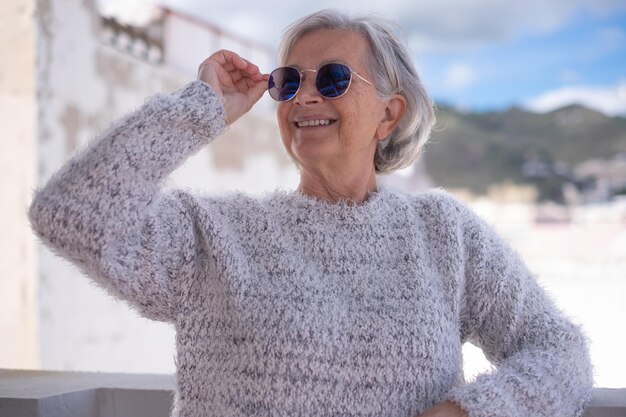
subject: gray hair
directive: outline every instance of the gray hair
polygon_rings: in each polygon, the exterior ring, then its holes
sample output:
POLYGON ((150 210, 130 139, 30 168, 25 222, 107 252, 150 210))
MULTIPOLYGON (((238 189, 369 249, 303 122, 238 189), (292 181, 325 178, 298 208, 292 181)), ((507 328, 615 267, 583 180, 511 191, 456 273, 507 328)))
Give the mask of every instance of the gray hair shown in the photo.
POLYGON ((407 167, 417 159, 423 146, 427 141, 435 121, 434 107, 419 77, 407 48, 397 34, 399 27, 384 19, 372 16, 352 18, 337 10, 326 9, 301 18, 286 28, 279 47, 278 56, 280 65, 284 65, 293 46, 303 35, 321 29, 338 29, 355 31, 363 34, 371 47, 367 63, 371 71, 381 98, 387 98, 399 93, 407 99, 406 113, 389 137, 379 143, 374 159, 376 173, 387 173, 407 167))

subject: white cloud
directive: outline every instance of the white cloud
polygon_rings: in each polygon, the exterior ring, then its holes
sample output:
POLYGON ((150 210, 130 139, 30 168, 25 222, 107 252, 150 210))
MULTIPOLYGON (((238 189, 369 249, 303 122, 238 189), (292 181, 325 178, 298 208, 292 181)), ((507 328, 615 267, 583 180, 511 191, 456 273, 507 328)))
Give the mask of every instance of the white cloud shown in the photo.
POLYGON ((536 97, 531 98, 525 101, 523 106, 531 111, 542 112, 548 112, 570 104, 580 104, 611 116, 619 115, 626 116, 626 80, 619 85, 600 87, 581 86, 575 87, 566 87, 544 93, 536 97))
POLYGON ((443 75, 443 88, 448 91, 456 91, 456 92, 464 90, 470 86, 476 81, 477 77, 476 71, 469 65, 465 63, 457 62, 449 66, 445 71, 443 75))
POLYGON ((574 14, 582 9, 592 14, 605 14, 626 8, 626 3, 622 0, 528 0, 521 2, 494 0, 421 0, 417 1, 399 0, 359 0, 321 0, 314 2, 275 0, 266 0, 262 2, 248 0, 244 1, 168 0, 150 0, 175 8, 191 12, 227 29, 269 45, 277 46, 282 29, 295 20, 309 13, 325 8, 335 8, 352 13, 363 14, 375 13, 399 23, 403 27, 412 46, 417 53, 457 50, 478 45, 509 40, 526 33, 543 33, 552 31, 564 25, 574 14), (241 23, 257 20, 253 32, 250 25, 241 23))

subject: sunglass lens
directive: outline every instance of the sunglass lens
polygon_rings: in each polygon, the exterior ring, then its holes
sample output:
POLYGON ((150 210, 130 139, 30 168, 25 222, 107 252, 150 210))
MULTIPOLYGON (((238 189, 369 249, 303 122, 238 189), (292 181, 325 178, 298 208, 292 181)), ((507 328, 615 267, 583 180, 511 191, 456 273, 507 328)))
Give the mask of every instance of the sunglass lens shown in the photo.
POLYGON ((272 99, 279 101, 286 101, 291 99, 298 91, 300 84, 300 74, 297 69, 290 67, 281 67, 274 70, 270 75, 268 83, 268 90, 272 99))
POLYGON ((351 72, 350 68, 342 64, 328 64, 321 67, 316 78, 316 86, 321 95, 328 98, 335 98, 344 94, 347 90, 350 84, 351 78, 351 72))

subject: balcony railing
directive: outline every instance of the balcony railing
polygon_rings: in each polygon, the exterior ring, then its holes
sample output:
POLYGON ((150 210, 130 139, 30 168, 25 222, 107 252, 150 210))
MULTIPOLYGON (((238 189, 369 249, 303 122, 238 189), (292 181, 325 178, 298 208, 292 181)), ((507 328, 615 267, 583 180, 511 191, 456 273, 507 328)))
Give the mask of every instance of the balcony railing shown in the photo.
MULTIPOLYGON (((106 417, 133 416, 168 417, 171 409, 175 381, 173 375, 143 374, 123 374, 101 373, 14 370, 0 369, 0 416, 5 417, 106 417)), ((584 417, 626 417, 626 389, 617 389, 595 388, 593 400, 584 413, 584 417)))

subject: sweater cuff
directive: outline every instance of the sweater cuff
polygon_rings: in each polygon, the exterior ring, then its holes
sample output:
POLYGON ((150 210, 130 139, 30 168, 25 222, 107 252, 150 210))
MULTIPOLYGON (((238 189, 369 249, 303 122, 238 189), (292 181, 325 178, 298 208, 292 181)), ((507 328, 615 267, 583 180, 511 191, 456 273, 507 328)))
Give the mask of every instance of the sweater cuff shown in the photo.
POLYGON ((176 119, 192 129, 195 134, 206 140, 215 138, 229 128, 225 120, 225 112, 222 100, 208 84, 199 80, 193 80, 170 94, 157 94, 156 99, 151 101, 151 105, 157 113, 166 114, 171 114, 176 119))
POLYGON ((518 412, 512 407, 513 401, 508 398, 508 394, 494 373, 479 376, 474 382, 454 387, 446 394, 445 400, 449 400, 455 403, 465 410, 470 417, 491 417, 495 416, 508 417, 518 417, 518 412))

